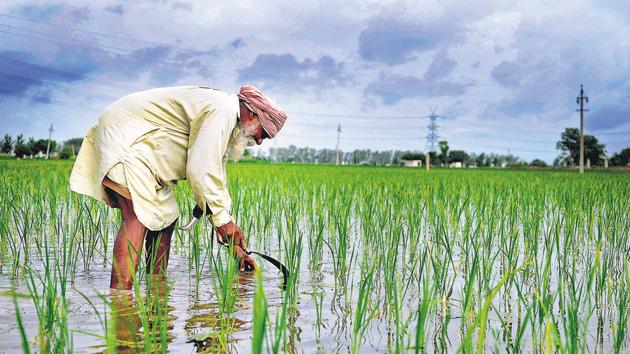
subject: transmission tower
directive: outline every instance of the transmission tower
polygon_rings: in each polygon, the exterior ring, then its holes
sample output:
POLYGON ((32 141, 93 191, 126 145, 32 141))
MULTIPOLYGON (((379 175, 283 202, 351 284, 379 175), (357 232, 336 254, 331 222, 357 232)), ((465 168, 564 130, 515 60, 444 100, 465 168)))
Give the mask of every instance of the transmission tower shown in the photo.
POLYGON ((432 112, 428 117, 430 121, 427 128, 428 129, 428 133, 426 137, 426 147, 429 152, 434 152, 438 141, 439 136, 437 132, 439 127, 435 120, 443 117, 432 112))

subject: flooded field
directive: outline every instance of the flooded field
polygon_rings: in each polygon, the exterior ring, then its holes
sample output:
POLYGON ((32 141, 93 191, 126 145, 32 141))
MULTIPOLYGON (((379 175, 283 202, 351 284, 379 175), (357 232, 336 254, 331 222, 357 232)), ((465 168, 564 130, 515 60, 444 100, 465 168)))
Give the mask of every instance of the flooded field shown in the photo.
MULTIPOLYGON (((109 290, 111 251, 118 224, 118 213, 101 203, 69 192, 67 182, 72 163, 55 161, 0 161, 0 352, 38 351, 111 352, 366 352, 621 352, 630 350, 630 174, 488 170, 434 170, 428 173, 420 169, 252 164, 228 165, 229 184, 237 220, 248 237, 250 249, 271 255, 289 267, 288 285, 282 287, 282 275, 270 264, 257 257, 261 272, 240 275, 227 250, 215 243, 209 222, 199 222, 192 231, 175 231, 167 277, 146 277, 146 264, 141 263, 132 291, 109 290)), ((175 188, 183 223, 188 221, 194 201, 184 181, 175 188)))

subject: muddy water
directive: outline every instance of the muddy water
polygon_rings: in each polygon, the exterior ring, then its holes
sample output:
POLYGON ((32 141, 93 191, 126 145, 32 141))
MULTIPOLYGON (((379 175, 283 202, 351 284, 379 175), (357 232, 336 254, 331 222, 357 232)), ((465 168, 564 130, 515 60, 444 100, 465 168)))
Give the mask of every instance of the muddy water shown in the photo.
MULTIPOLYGON (((288 318, 286 352, 349 352, 352 340, 353 312, 348 310, 347 304, 355 308, 360 275, 359 262, 350 264, 350 284, 346 284, 347 294, 336 287, 332 266, 324 251, 324 264, 319 271, 310 271, 308 251, 305 245, 301 261, 301 271, 298 289, 299 302, 296 311, 290 311, 288 318), (318 302, 321 303, 321 323, 318 327, 318 302)), ((136 306, 136 296, 133 292, 109 290, 110 265, 106 262, 92 265, 90 272, 78 272, 66 295, 69 305, 68 318, 75 352, 106 352, 104 320, 109 323, 109 328, 122 343, 115 349, 120 352, 136 352, 135 342, 141 341, 145 329, 136 306), (85 300, 81 294, 87 296, 92 304, 85 300)), ((207 258, 198 280, 189 258, 176 253, 171 255, 166 283, 154 291, 167 309, 168 349, 172 352, 217 352, 219 347, 219 312, 211 270, 207 258)), ((252 275, 243 274, 239 279, 239 297, 235 305, 234 324, 228 339, 228 347, 231 352, 246 353, 251 351, 252 335, 253 297, 257 279, 252 275)), ((448 309, 449 319, 446 325, 447 343, 432 342, 432 332, 427 336, 430 343, 429 348, 450 352, 455 350, 461 342, 459 300, 463 298, 462 292, 464 280, 460 273, 455 279, 450 302, 431 314, 429 332, 440 327, 440 315, 448 309)), ((11 288, 11 279, 3 273, 0 277, 0 352, 22 352, 12 297, 7 295, 11 288)), ((366 332, 360 352, 390 352, 394 350, 395 325, 379 314, 373 320, 366 332)), ((594 352, 608 352, 611 348, 612 338, 610 328, 614 305, 610 304, 589 319, 588 350, 594 352)), ((264 287, 272 323, 282 310, 283 295, 281 274, 273 266, 256 257, 259 265, 263 267, 264 287)), ((31 348, 37 350, 38 319, 32 300, 26 297, 17 297, 18 304, 31 348)), ((402 317, 405 321, 417 307, 417 289, 413 284, 402 304, 402 317)), ((495 302, 498 311, 511 311, 515 320, 518 316, 516 306, 506 307, 502 298, 498 296, 495 302)), ((485 347, 505 351, 505 342, 493 347, 493 337, 488 333, 485 347)), ((415 317, 412 317, 405 340, 412 338, 415 330, 415 317)), ((29 294, 25 284, 17 282, 17 294, 29 294)), ((265 251, 275 257, 279 257, 278 249, 272 245, 265 251)), ((526 334, 522 348, 531 350, 531 343, 526 334)), ((32 266, 37 267, 43 261, 32 259, 32 266)), ((383 299, 386 295, 381 292, 373 297, 383 299)), ((491 313, 489 319, 496 322, 498 317, 491 313)), ((253 248, 262 250, 262 246, 253 244, 253 248)), ((515 299, 517 294, 511 294, 508 298, 515 299)), ((139 294, 145 294, 144 285, 139 294)), ((156 326, 154 321, 148 326, 156 326)))
MULTIPOLYGON (((114 328, 117 340, 130 342, 129 346, 121 345, 116 349, 123 352, 136 352, 135 347, 130 343, 141 338, 143 331, 141 318, 134 304, 135 292, 109 289, 110 267, 109 262, 92 265, 90 272, 78 273, 66 294, 69 305, 69 327, 72 332, 74 352, 101 352, 106 350, 105 340, 100 337, 106 332, 101 321, 106 319, 111 323, 115 322, 114 328), (94 307, 82 295, 89 298, 94 307), (105 300, 112 304, 107 307, 105 300)), ((172 253, 169 263, 168 275, 165 284, 154 291, 158 292, 161 299, 168 307, 168 347, 171 352, 211 351, 218 346, 216 342, 219 325, 219 311, 213 285, 212 273, 207 263, 197 282, 194 270, 190 269, 189 259, 172 253)), ((324 268, 313 280, 306 261, 303 257, 301 280, 300 289, 304 290, 300 295, 301 300, 294 316, 290 316, 287 337, 289 347, 297 351, 308 348, 329 351, 347 351, 345 343, 348 339, 340 322, 344 322, 350 330, 350 319, 340 319, 335 316, 330 316, 322 322, 321 341, 316 329, 316 312, 311 293, 314 286, 322 292, 324 301, 330 303, 328 293, 332 293, 334 282, 331 269, 324 268)), ((238 291, 239 297, 235 306, 234 323, 228 346, 232 352, 246 353, 251 350, 252 305, 256 279, 253 274, 242 274, 239 279, 238 291)), ((12 287, 10 276, 2 275, 0 279, 0 322, 1 352, 21 352, 22 348, 12 298, 9 294, 12 287)), ((258 264, 263 267, 264 287, 272 319, 282 311, 283 294, 282 285, 282 275, 271 265, 256 257, 258 264)), ((18 296, 17 300, 27 337, 31 342, 31 348, 37 348, 36 338, 39 320, 31 298, 18 296)), ((24 283, 16 282, 17 294, 29 294, 28 289, 24 283)), ((33 266, 42 263, 34 260, 33 266)), ((139 293, 144 294, 144 285, 139 293)))
MULTIPOLYGON (((134 292, 109 289, 110 271, 109 265, 93 266, 89 273, 79 273, 66 295, 69 302, 69 327, 74 331, 72 335, 75 352, 100 352, 106 350, 105 340, 85 333, 101 336, 106 332, 95 310, 83 297, 79 291, 90 299, 102 316, 112 319, 117 319, 115 329, 117 339, 125 341, 133 341, 135 336, 139 339, 143 330, 140 316, 134 305, 134 292), (106 306, 102 296, 111 303, 111 307, 106 306)), ((174 254, 169 261, 169 269, 166 284, 157 290, 163 301, 168 304, 169 349, 174 352, 212 349, 213 343, 213 335, 217 331, 219 311, 214 293, 210 270, 203 271, 197 284, 194 271, 190 273, 188 259, 174 254)), ((248 352, 251 348, 251 330, 253 290, 256 284, 254 275, 243 275, 239 282, 239 299, 236 305, 235 322, 230 345, 233 350, 240 352, 248 352)), ((6 295, 0 298, 0 336, 2 343, 1 352, 21 351, 20 335, 17 329, 14 308, 11 298, 6 295)), ((271 312, 275 313, 282 305, 281 277, 270 266, 264 273, 265 289, 271 312)), ((32 300, 19 297, 18 302, 28 339, 37 335, 38 319, 32 300)), ((0 293, 8 292, 11 288, 10 279, 4 276, 0 280, 0 293)), ((17 283, 17 294, 29 294, 25 284, 17 283)), ((135 352, 135 348, 126 348, 122 345, 118 350, 135 352)), ((305 308, 306 318, 311 318, 305 308)))

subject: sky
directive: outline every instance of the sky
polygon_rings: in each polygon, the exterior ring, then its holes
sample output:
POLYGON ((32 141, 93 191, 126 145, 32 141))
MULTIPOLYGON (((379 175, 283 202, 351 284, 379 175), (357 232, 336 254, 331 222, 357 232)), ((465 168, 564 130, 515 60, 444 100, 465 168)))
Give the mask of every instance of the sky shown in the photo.
POLYGON ((0 4, 0 134, 45 138, 52 123, 54 140, 60 141, 84 135, 108 104, 129 93, 157 87, 183 85, 210 86, 234 93, 245 83, 256 85, 288 112, 288 120, 276 139, 263 143, 262 148, 289 146, 335 149, 339 124, 341 150, 427 150, 428 115, 437 114, 439 140, 447 140, 450 148, 479 153, 510 153, 528 161, 538 158, 551 162, 560 152, 554 147, 565 127, 579 127, 576 99, 582 83, 586 94, 585 133, 597 136, 606 146, 608 155, 630 146, 630 2, 622 0, 496 1, 272 1, 211 1, 160 0, 92 1, 3 0, 0 4))

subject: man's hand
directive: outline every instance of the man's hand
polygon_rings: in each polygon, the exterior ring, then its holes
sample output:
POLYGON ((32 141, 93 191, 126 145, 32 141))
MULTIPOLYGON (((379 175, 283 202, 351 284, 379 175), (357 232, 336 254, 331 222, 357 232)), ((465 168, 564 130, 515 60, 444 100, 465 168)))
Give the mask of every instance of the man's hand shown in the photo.
POLYGON ((228 245, 233 243, 235 247, 232 248, 233 254, 239 259, 239 271, 252 271, 256 269, 256 264, 252 257, 248 255, 247 243, 240 227, 232 222, 229 223, 217 228, 217 242, 223 245, 228 245))
POLYGON ((234 247, 233 250, 236 257, 238 258, 239 262, 239 271, 243 272, 244 271, 254 271, 257 267, 256 263, 255 262, 251 256, 246 254, 240 247, 234 247))
POLYGON ((248 252, 247 243, 240 227, 233 222, 231 220, 230 222, 218 228, 217 229, 217 243, 224 245, 233 244, 236 246, 240 247, 243 251, 248 252))

